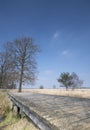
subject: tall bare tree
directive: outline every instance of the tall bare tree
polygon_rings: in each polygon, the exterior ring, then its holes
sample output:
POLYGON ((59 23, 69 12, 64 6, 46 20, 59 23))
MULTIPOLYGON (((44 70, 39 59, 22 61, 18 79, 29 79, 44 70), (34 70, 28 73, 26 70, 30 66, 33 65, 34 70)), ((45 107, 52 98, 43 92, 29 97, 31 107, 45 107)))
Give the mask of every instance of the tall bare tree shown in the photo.
POLYGON ((39 47, 35 44, 33 42, 32 38, 26 37, 18 39, 17 39, 11 42, 9 42, 7 43, 7 47, 9 51, 14 59, 14 62, 16 67, 15 71, 18 72, 19 78, 19 91, 20 93, 22 89, 22 85, 24 81, 28 81, 27 82, 29 81, 31 83, 35 81, 36 77, 36 58, 35 60, 37 52, 39 52, 39 47))

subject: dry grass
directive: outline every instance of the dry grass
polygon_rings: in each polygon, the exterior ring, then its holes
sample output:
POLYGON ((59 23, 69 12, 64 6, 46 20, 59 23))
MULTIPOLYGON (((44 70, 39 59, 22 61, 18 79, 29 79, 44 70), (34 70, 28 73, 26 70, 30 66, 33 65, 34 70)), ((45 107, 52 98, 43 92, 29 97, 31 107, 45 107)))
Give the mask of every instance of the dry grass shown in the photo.
POLYGON ((18 118, 16 114, 14 112, 13 114, 10 108, 10 100, 8 98, 7 91, 5 90, 0 90, 0 117, 1 115, 5 116, 5 118, 0 124, 0 130, 40 130, 34 126, 35 125, 31 123, 33 122, 27 120, 26 118, 22 119, 18 118))
POLYGON ((0 130, 39 130, 39 129, 35 127, 32 123, 32 122, 29 121, 25 118, 20 119, 20 118, 16 116, 18 115, 16 115, 11 112, 9 114, 8 112, 7 118, 6 116, 5 120, 0 123, 0 130))
POLYGON ((57 95, 67 96, 76 97, 89 98, 90 98, 90 89, 80 89, 70 90, 66 91, 65 89, 24 89, 21 91, 26 92, 39 93, 44 94, 57 95))
POLYGON ((37 130, 39 129, 35 127, 32 123, 28 122, 26 118, 23 119, 19 120, 20 121, 13 123, 15 124, 10 124, 12 125, 6 127, 8 128, 4 130, 37 130))
POLYGON ((10 103, 8 99, 7 92, 8 91, 2 90, 0 92, 0 115, 4 115, 8 113, 10 109, 9 104, 10 103))

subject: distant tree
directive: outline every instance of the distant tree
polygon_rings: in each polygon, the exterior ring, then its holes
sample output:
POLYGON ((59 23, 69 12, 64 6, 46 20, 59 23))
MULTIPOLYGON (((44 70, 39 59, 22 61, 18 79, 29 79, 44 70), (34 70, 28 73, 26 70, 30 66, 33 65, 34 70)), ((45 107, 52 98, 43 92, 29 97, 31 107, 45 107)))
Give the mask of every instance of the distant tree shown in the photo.
POLYGON ((69 72, 63 72, 63 74, 62 72, 60 76, 58 80, 57 78, 58 82, 60 82, 63 86, 61 87, 66 87, 66 91, 72 83, 71 82, 72 77, 71 76, 69 72))
POLYGON ((71 83, 72 81, 71 87, 72 89, 79 88, 83 85, 83 80, 80 80, 78 76, 74 71, 71 75, 72 76, 71 83))
POLYGON ((53 89, 56 89, 56 85, 53 85, 53 89))
POLYGON ((71 74, 68 72, 63 72, 62 74, 61 72, 60 78, 59 76, 58 82, 62 84, 62 87, 65 87, 67 91, 68 88, 70 88, 74 89, 80 87, 83 83, 83 81, 79 79, 78 75, 75 73, 74 72, 71 74))
POLYGON ((36 78, 36 60, 35 60, 37 52, 39 52, 39 47, 35 44, 33 42, 32 38, 26 37, 18 39, 17 39, 11 42, 8 42, 7 45, 8 50, 12 56, 14 60, 15 68, 15 73, 18 73, 19 79, 18 77, 19 87, 19 92, 21 92, 22 88, 23 81, 24 82, 34 83, 34 82, 36 78))
POLYGON ((44 89, 44 86, 42 85, 38 88, 43 89, 44 89))

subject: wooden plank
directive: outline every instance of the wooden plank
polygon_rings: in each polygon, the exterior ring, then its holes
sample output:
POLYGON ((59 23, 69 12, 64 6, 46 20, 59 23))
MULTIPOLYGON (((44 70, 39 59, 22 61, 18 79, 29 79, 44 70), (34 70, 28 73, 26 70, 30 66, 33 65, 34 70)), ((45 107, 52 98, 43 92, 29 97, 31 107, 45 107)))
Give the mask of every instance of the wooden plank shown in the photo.
POLYGON ((80 129, 85 130, 87 129, 88 130, 90 129, 90 99, 80 98, 70 97, 60 96, 43 94, 27 93, 12 93, 14 94, 10 94, 9 96, 13 102, 17 105, 25 112, 27 116, 34 121, 34 123, 38 125, 38 127, 42 130, 71 130, 75 129, 80 130, 80 129))
POLYGON ((48 122, 46 121, 48 120, 46 120, 38 115, 38 114, 31 110, 21 102, 17 100, 19 99, 15 98, 15 96, 11 94, 8 94, 10 99, 16 106, 20 108, 21 111, 25 113, 25 115, 27 115, 33 122, 34 124, 35 122, 35 126, 36 125, 42 130, 60 130, 58 128, 53 125, 52 125, 48 122))

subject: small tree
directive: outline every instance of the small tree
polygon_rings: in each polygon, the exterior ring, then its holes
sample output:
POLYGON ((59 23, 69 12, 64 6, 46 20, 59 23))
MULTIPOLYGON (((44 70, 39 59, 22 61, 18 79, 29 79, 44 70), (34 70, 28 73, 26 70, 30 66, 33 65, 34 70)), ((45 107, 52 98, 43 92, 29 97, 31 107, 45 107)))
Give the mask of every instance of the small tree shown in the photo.
POLYGON ((83 80, 80 80, 78 76, 74 71, 71 75, 72 76, 71 83, 72 81, 71 87, 72 89, 79 88, 82 86, 83 82, 83 80))
POLYGON ((56 89, 56 85, 53 85, 53 89, 56 89))
POLYGON ((63 74, 62 72, 58 80, 58 83, 59 81, 62 85, 62 87, 66 87, 66 91, 69 87, 70 88, 74 89, 80 87, 83 83, 83 81, 79 79, 78 75, 75 73, 74 72, 71 74, 67 72, 63 72, 63 74))
POLYGON ((71 82, 72 77, 71 77, 70 73, 66 72, 63 72, 63 74, 62 72, 60 76, 58 80, 57 78, 58 82, 59 82, 64 86, 62 87, 66 87, 66 91, 72 83, 71 82))
POLYGON ((43 89, 44 89, 44 86, 42 85, 38 88, 43 89))

